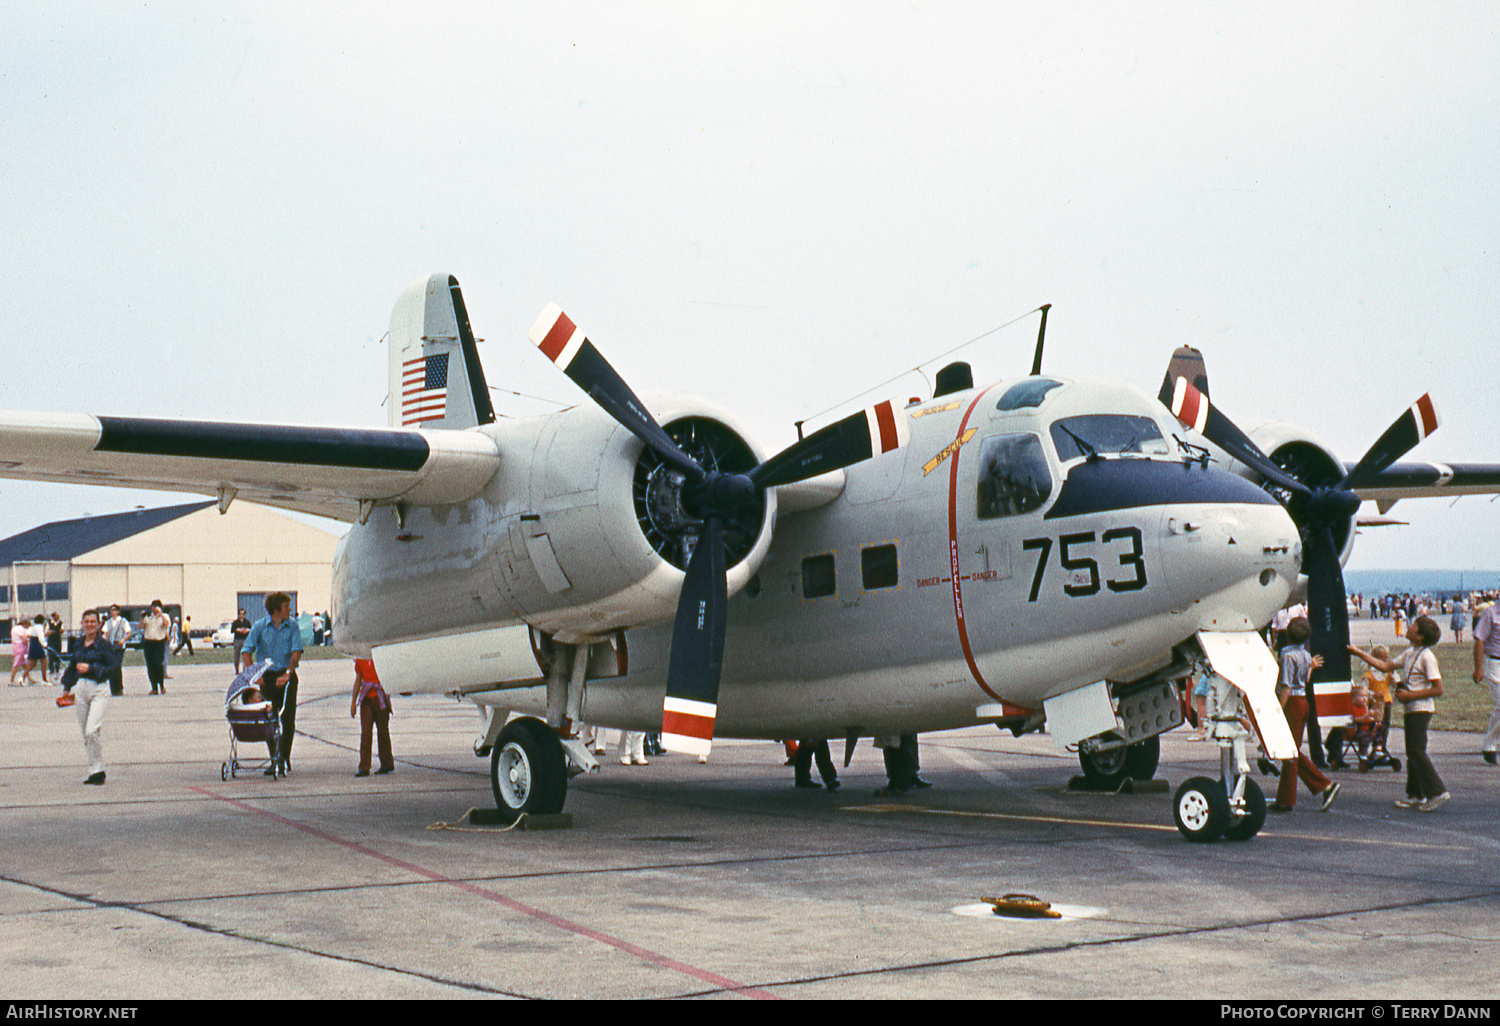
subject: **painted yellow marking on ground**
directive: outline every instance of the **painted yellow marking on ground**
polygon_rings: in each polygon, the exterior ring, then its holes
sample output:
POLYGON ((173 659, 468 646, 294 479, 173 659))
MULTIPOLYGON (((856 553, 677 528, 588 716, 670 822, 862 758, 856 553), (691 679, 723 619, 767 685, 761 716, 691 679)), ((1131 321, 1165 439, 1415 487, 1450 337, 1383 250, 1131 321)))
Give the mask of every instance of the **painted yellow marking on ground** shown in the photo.
POLYGON ((935 809, 924 807, 888 804, 866 806, 846 807, 845 811, 884 813, 897 812, 917 813, 970 818, 981 818, 1032 822, 1129 828, 1176 833, 1176 826, 1042 816, 935 809))
POLYGON ((1278 831, 1271 836, 1288 839, 1318 841, 1340 844, 1352 844, 1419 849, 1451 850, 1451 845, 1396 841, 1382 838, 1364 839, 1355 839, 1342 836, 1334 836, 1282 833, 1278 831))
MULTIPOLYGON (((1076 818, 938 809, 926 807, 891 804, 845 807, 844 811, 880 813, 906 812, 966 818, 982 818, 1015 821, 1122 828, 1172 833, 1178 832, 1176 826, 1166 825, 1076 818)), ((1268 838, 1313 841, 1341 844, 1355 844, 1418 849, 1447 849, 1446 845, 1396 841, 1382 838, 1360 839, 1338 836, 1283 833, 1278 831, 1257 835, 1268 838)))

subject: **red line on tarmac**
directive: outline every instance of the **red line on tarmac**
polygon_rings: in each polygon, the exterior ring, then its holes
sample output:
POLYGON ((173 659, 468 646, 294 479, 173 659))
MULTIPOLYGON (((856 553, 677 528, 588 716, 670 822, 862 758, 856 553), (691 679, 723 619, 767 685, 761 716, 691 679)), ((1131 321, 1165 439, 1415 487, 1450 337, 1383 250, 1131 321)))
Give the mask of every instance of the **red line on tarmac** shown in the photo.
POLYGON ((193 786, 189 790, 273 820, 283 825, 360 853, 435 882, 447 884, 558 928, 608 945, 654 965, 681 973, 705 983, 758 999, 779 1000, 777 996, 748 986, 711 972, 695 967, 528 905, 479 885, 449 877, 273 812, 193 786))

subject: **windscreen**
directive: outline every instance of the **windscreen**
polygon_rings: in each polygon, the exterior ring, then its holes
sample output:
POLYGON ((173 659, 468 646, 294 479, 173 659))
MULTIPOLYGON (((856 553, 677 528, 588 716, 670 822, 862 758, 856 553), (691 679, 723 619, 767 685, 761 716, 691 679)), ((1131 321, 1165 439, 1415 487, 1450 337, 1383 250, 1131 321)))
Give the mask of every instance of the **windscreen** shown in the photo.
POLYGON ((1152 455, 1169 455, 1171 450, 1155 422, 1150 417, 1112 414, 1092 414, 1060 419, 1051 424, 1050 434, 1061 461, 1093 455, 1124 453, 1138 453, 1152 455))

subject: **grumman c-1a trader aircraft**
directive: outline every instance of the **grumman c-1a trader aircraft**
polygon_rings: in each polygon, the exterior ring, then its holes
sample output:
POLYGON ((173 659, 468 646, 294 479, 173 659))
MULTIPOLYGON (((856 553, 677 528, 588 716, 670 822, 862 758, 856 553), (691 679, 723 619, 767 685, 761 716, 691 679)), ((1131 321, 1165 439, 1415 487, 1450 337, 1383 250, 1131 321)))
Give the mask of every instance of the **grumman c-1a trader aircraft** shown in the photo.
MULTIPOLYGON (((977 388, 949 371, 930 401, 877 404, 767 456, 732 413, 686 394, 636 395, 558 307, 546 309, 530 338, 591 400, 541 417, 496 419, 456 279, 437 274, 404 292, 390 320, 389 429, 331 428, 13 412, 0 414, 0 476, 197 492, 331 516, 353 525, 335 554, 333 611, 338 648, 372 660, 390 688, 459 695, 475 703, 484 723, 474 751, 490 757, 496 802, 506 816, 561 811, 570 774, 596 767, 574 723, 660 731, 669 748, 706 754, 713 738, 887 737, 991 723, 1022 733, 1045 724, 1059 743, 1078 744, 1085 771, 1101 780, 1153 774, 1159 734, 1182 721, 1174 680, 1198 668, 1230 683, 1255 716, 1272 757, 1291 754, 1291 737, 1273 694, 1275 666, 1256 633, 1295 592, 1305 568, 1317 646, 1334 663, 1348 636, 1340 566, 1350 550, 1358 500, 1498 490, 1500 467, 1393 464, 1437 424, 1425 396, 1351 469, 1299 429, 1273 424, 1247 437, 1208 404, 1204 377, 1170 372, 1159 402, 1120 382, 1040 374, 977 388)), ((1265 804, 1238 755, 1176 800, 1178 824, 1197 839, 1254 834, 1265 804)))

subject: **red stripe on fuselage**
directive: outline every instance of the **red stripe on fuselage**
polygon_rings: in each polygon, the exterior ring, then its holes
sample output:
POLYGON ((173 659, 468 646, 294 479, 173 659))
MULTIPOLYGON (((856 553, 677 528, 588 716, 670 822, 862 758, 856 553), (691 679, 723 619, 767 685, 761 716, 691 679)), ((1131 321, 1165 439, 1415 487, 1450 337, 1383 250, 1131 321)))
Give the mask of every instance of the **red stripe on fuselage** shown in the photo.
MULTIPOLYGON (((963 605, 960 556, 957 535, 956 503, 959 461, 963 446, 953 452, 950 462, 949 534, 950 545, 949 549, 952 591, 957 631, 963 653, 973 678, 984 692, 1007 707, 1007 712, 1011 707, 985 681, 976 663, 968 637, 963 605)), ((977 405, 994 386, 992 385, 979 393, 966 411, 957 432, 957 438, 962 438, 968 422, 977 405)))
POLYGON ((875 406, 875 413, 880 435, 880 453, 887 453, 898 447, 899 443, 892 404, 888 400, 875 406))

